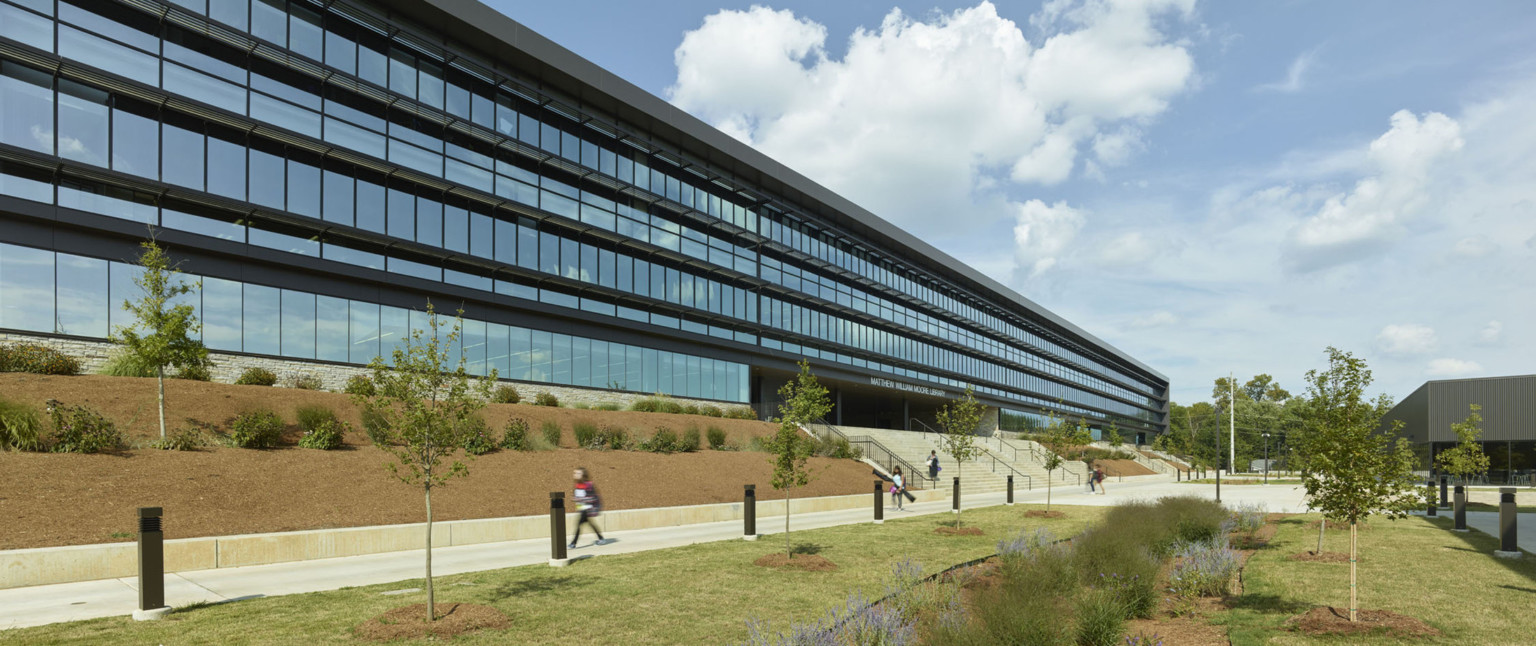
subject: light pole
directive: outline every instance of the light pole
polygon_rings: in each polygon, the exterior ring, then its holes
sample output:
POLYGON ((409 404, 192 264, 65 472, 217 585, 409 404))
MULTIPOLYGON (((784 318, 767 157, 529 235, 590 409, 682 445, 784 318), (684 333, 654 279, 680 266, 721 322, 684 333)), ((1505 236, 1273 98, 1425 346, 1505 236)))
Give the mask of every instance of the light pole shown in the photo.
POLYGON ((1264 484, 1267 485, 1267 482, 1269 470, 1268 449, 1268 440, 1270 435, 1267 431, 1262 433, 1265 442, 1264 475, 1264 484))

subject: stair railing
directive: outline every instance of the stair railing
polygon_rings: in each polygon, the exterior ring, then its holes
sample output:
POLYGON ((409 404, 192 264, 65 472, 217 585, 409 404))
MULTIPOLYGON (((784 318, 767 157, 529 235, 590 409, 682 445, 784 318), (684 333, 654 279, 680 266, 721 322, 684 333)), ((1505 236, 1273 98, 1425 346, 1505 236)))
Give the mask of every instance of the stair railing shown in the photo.
POLYGON ((852 446, 859 448, 864 457, 881 466, 889 474, 893 472, 894 467, 898 466, 902 468, 907 488, 917 490, 932 488, 936 483, 931 482, 923 473, 875 439, 866 435, 849 436, 823 419, 818 419, 803 426, 808 432, 826 441, 837 439, 845 440, 852 446))

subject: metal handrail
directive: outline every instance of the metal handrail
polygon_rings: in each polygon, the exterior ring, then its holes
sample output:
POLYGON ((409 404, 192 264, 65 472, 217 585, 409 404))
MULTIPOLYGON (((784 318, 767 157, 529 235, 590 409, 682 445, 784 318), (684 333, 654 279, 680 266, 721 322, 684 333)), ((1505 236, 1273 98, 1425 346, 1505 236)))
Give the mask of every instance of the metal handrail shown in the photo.
POLYGON ((929 480, 913 466, 875 439, 868 436, 849 436, 822 418, 804 425, 811 428, 820 427, 838 438, 848 441, 850 445, 863 445, 860 449, 864 456, 882 465, 889 474, 893 471, 893 466, 902 466, 904 473, 904 479, 907 483, 914 483, 919 486, 912 486, 908 484, 907 488, 922 490, 930 487, 924 486, 929 480), (873 449, 877 449, 886 458, 883 462, 875 457, 873 449))
MULTIPOLYGON (((923 428, 918 431, 926 437, 929 432, 942 437, 945 434, 933 428, 920 419, 914 417, 909 419, 923 428)), ((1004 460, 1001 465, 1013 473, 1026 479, 1026 487, 1032 491, 1032 477, 1014 468, 1004 460)), ((991 468, 993 473, 997 473, 998 459, 997 455, 992 455, 985 442, 988 436, 983 436, 983 448, 994 461, 991 468)), ((1013 451, 1015 460, 1017 460, 1017 449, 1009 443, 1006 447, 1013 451)), ((1000 450, 1003 442, 1000 437, 992 436, 1000 442, 1000 450)))

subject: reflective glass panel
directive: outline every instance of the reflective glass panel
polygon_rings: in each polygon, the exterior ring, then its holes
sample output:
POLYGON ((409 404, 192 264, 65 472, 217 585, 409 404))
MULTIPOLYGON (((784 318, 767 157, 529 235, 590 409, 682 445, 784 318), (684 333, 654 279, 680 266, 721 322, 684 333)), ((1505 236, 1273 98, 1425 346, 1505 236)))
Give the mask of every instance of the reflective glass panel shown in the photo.
POLYGON ((12 245, 0 244, 0 328, 5 328, 50 333, 55 330, 54 303, 54 252, 12 245))

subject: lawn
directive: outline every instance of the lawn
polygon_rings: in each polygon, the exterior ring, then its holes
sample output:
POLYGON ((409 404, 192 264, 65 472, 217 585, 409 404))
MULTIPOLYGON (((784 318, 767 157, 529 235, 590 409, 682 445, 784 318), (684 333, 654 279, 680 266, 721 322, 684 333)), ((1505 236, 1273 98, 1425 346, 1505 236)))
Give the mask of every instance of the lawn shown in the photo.
MULTIPOLYGON (((1410 642, 1425 644, 1502 644, 1529 643, 1536 626, 1536 558, 1529 554, 1517 561, 1498 559, 1490 553, 1498 547, 1497 539, 1479 532, 1459 533, 1449 531, 1450 519, 1414 517, 1396 521, 1372 519, 1370 528, 1360 532, 1360 602, 1363 609, 1383 609, 1421 619, 1444 633, 1441 637, 1410 642)), ((1275 539, 1251 558, 1243 572, 1244 596, 1234 601, 1234 609, 1214 616, 1212 622, 1227 624, 1233 645, 1318 643, 1391 644, 1406 643, 1384 635, 1324 640, 1287 631, 1284 620, 1315 606, 1348 607, 1348 565, 1293 561, 1289 556, 1316 548, 1316 529, 1306 527, 1319 516, 1305 515, 1283 519, 1275 539)), ((1348 529, 1336 532, 1329 528, 1323 550, 1348 553, 1348 529)))
MULTIPOLYGON (((882 593, 893 563, 910 557, 929 572, 996 552, 996 542, 1026 527, 1049 526, 1058 536, 1072 535, 1103 514, 1103 508, 1054 506, 1068 515, 1058 519, 1024 519, 1024 514, 1039 505, 965 510, 964 522, 984 529, 985 536, 943 536, 933 530, 953 517, 948 514, 888 519, 884 525, 863 524, 793 532, 792 542, 839 565, 834 572, 775 571, 751 565, 757 557, 784 548, 783 536, 766 536, 758 542, 728 541, 578 561, 563 569, 531 566, 436 578, 438 603, 473 602, 495 607, 511 618, 513 629, 464 635, 455 644, 564 644, 573 641, 620 644, 738 643, 746 638, 745 620, 755 617, 786 628, 789 622, 816 620, 856 590, 875 597, 882 593)), ((31 644, 110 644, 133 643, 219 644, 291 644, 351 641, 353 627, 394 607, 424 602, 424 592, 385 596, 381 592, 422 586, 419 580, 376 586, 238 602, 179 611, 160 622, 135 622, 127 618, 109 618, 4 632, 5 640, 31 644)))

